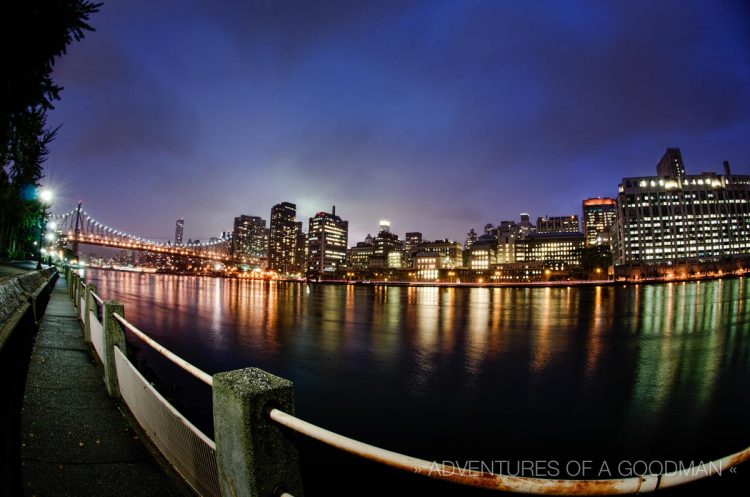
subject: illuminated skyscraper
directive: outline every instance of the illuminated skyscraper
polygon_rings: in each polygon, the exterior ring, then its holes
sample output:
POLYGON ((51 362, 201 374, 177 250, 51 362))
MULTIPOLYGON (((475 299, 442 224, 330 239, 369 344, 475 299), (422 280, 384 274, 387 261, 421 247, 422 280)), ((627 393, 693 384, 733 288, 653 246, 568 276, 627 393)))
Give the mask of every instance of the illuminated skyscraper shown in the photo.
POLYGON ((347 255, 348 233, 348 221, 343 220, 335 214, 335 205, 331 213, 319 212, 313 217, 309 219, 308 238, 307 242, 308 250, 308 270, 316 272, 334 272, 345 264, 347 255))
POLYGON ((732 175, 728 163, 724 163, 724 175, 709 173, 686 176, 678 149, 669 149, 657 166, 658 176, 622 178, 617 199, 617 218, 612 233, 612 247, 615 265, 636 263, 659 264, 672 264, 678 262, 708 262, 750 255, 750 176, 732 175))
POLYGON ((288 202, 283 202, 273 206, 271 210, 269 244, 269 268, 283 274, 292 272, 296 272, 294 267, 295 259, 295 250, 297 238, 296 205, 288 202))
POLYGON ((260 260, 266 256, 267 238, 265 225, 266 221, 256 216, 242 215, 234 219, 233 240, 233 254, 236 259, 251 264, 260 264, 260 260))
POLYGON ((182 245, 183 243, 184 223, 184 219, 177 219, 176 223, 175 234, 175 245, 182 245))
POLYGON ((615 199, 609 198, 590 198, 584 200, 582 205, 583 211, 583 222, 586 245, 590 247, 598 245, 609 245, 611 228, 616 220, 616 203, 615 199))
POLYGON ((685 177, 685 168, 681 152, 679 148, 668 148, 657 164, 657 175, 663 178, 675 179, 685 177))

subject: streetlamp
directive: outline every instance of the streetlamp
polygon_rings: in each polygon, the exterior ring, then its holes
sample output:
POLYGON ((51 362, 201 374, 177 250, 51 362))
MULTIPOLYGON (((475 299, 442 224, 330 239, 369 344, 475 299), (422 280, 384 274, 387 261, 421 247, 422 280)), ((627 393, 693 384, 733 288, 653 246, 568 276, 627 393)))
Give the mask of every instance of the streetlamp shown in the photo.
POLYGON ((46 211, 48 204, 52 201, 53 195, 51 191, 47 189, 44 189, 38 192, 38 198, 41 202, 42 208, 42 213, 40 225, 39 241, 38 246, 39 250, 38 255, 37 268, 38 270, 42 269, 42 249, 44 229, 45 227, 46 211))

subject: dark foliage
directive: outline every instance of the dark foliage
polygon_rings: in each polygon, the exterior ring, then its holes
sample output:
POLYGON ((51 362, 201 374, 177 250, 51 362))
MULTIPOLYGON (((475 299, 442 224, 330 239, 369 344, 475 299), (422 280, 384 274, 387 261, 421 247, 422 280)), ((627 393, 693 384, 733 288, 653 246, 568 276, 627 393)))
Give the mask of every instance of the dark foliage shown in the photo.
POLYGON ((43 210, 33 194, 43 176, 43 166, 48 154, 48 148, 58 129, 51 130, 47 127, 46 112, 53 108, 53 102, 59 99, 62 88, 53 82, 52 72, 55 59, 64 54, 70 42, 82 40, 86 31, 94 30, 88 23, 89 16, 98 11, 101 4, 83 0, 6 0, 0 3, 0 59, 2 63, 0 74, 0 258, 27 256, 40 225, 43 210))

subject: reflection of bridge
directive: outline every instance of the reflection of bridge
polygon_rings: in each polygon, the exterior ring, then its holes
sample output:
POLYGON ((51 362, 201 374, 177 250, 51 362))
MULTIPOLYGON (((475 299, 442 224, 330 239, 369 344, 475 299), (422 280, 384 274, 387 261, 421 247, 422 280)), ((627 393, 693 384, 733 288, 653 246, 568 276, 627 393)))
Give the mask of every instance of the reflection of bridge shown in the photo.
POLYGON ((81 208, 80 202, 78 207, 69 212, 59 215, 50 215, 50 221, 55 221, 55 230, 63 241, 69 244, 74 253, 78 254, 78 245, 82 244, 142 251, 170 255, 179 257, 205 259, 231 263, 236 262, 232 259, 231 238, 224 238, 204 243, 194 243, 179 245, 157 242, 133 235, 110 227, 98 221, 81 208))

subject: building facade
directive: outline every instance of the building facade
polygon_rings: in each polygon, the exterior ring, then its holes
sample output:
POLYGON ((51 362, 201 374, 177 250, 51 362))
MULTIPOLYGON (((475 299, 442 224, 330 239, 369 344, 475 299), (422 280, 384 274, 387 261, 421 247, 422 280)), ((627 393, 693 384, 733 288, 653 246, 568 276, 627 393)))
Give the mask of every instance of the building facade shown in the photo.
POLYGON ((441 257, 440 268, 457 268, 462 266, 463 262, 463 246, 458 242, 454 242, 444 238, 443 240, 425 241, 417 245, 417 253, 436 253, 441 257))
POLYGON ((184 227, 184 219, 176 219, 175 236, 175 245, 183 245, 184 227))
POLYGON ((536 233, 573 233, 580 232, 579 220, 577 215, 568 215, 570 216, 540 217, 537 220, 536 233))
POLYGON ((267 244, 268 246, 266 227, 266 221, 256 216, 241 215, 235 218, 232 239, 232 252, 235 259, 244 263, 258 266, 267 254, 267 244))
POLYGON ((560 232, 562 233, 533 233, 520 240, 516 240, 516 262, 542 262, 546 268, 555 271, 565 271, 573 267, 580 265, 582 252, 584 245, 584 236, 581 232, 575 233, 560 232))
POLYGON ((637 264, 666 264, 717 261, 723 259, 750 255, 750 176, 732 175, 728 162, 724 164, 724 174, 706 173, 695 175, 685 175, 678 149, 669 149, 657 166, 658 176, 623 178, 617 198, 617 218, 612 231, 612 246, 615 265, 637 264))
POLYGON ((269 257, 269 268, 281 274, 286 274, 298 271, 298 269, 295 263, 296 255, 297 232, 296 211, 296 205, 289 202, 283 202, 273 206, 271 210, 270 225, 268 259, 269 257))
POLYGON ((586 246, 591 247, 601 245, 610 245, 611 239, 611 231, 616 219, 616 200, 611 198, 590 198, 584 200, 582 204, 583 216, 583 224, 586 246))
POLYGON ((348 222, 336 215, 334 206, 331 213, 319 212, 313 217, 309 219, 309 225, 307 241, 308 253, 308 264, 307 269, 312 272, 321 273, 335 272, 346 264, 348 237, 348 222))

